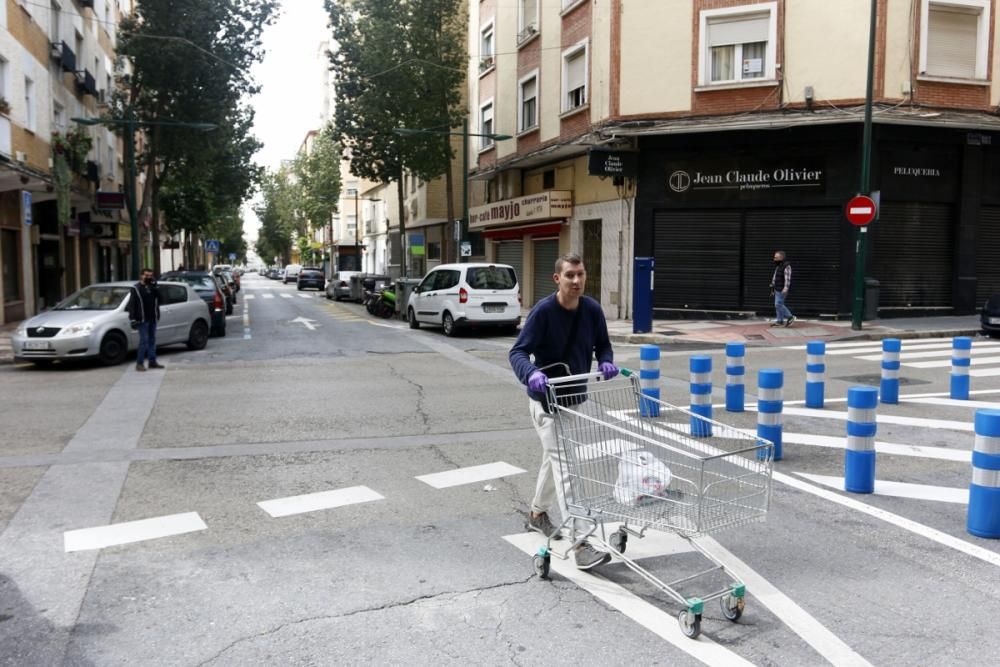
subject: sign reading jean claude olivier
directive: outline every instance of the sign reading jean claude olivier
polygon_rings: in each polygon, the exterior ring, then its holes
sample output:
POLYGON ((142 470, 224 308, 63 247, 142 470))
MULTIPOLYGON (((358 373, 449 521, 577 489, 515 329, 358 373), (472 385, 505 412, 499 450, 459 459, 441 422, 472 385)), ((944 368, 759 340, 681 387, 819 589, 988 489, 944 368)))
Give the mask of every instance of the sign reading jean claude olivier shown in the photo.
POLYGON ((605 149, 591 148, 588 155, 588 174, 593 176, 620 177, 632 178, 636 176, 638 160, 636 152, 628 151, 614 151, 605 149))
POLYGON ((568 191, 547 191, 540 193, 474 207, 469 209, 469 227, 472 229, 568 218, 572 215, 572 193, 568 191))
POLYGON ((817 195, 825 193, 827 176, 824 159, 803 157, 767 160, 753 158, 679 161, 668 162, 664 173, 666 199, 678 201, 738 200, 769 199, 788 196, 817 195))

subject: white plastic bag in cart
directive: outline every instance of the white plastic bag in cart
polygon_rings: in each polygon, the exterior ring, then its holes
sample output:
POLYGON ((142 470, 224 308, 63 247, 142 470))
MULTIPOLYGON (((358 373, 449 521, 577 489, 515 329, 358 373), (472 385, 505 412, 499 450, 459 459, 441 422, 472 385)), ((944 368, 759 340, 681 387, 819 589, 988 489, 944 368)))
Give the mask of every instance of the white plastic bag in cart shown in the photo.
POLYGON ((639 506, 667 497, 672 474, 665 464, 647 451, 640 450, 623 454, 619 463, 618 477, 614 490, 615 499, 620 503, 632 506, 639 506))

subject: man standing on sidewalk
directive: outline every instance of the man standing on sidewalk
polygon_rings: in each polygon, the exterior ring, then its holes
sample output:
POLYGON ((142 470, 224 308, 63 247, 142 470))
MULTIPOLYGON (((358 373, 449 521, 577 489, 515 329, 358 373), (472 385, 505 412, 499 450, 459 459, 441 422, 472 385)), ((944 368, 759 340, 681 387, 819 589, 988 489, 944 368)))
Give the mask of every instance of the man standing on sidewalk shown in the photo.
MULTIPOLYGON (((555 420, 547 400, 546 390, 548 377, 559 377, 568 374, 589 373, 595 355, 605 379, 610 379, 617 374, 605 318, 599 302, 583 295, 586 279, 585 267, 580 255, 568 254, 560 257, 555 264, 556 293, 541 300, 531 311, 509 355, 510 364, 521 383, 527 386, 531 419, 542 443, 543 455, 527 527, 555 539, 558 529, 549 519, 547 512, 557 501, 564 521, 567 515, 566 495, 570 488, 569 479, 563 475, 558 455, 555 420)), ((587 570, 608 562, 612 556, 583 541, 577 547, 574 554, 577 568, 587 570)), ((578 527, 585 533, 586 526, 573 527, 574 536, 578 527)))
POLYGON ((789 327, 796 319, 785 305, 785 301, 791 284, 792 269, 784 251, 780 250, 774 253, 773 259, 775 267, 771 282, 771 291, 774 297, 776 320, 771 326, 775 327, 782 326, 789 327))
POLYGON ((164 368, 156 361, 156 333, 157 323, 160 317, 160 295, 151 269, 144 268, 141 273, 140 281, 133 286, 128 306, 128 311, 132 326, 138 329, 139 335, 136 370, 145 371, 144 361, 149 358, 149 369, 157 369, 164 368))

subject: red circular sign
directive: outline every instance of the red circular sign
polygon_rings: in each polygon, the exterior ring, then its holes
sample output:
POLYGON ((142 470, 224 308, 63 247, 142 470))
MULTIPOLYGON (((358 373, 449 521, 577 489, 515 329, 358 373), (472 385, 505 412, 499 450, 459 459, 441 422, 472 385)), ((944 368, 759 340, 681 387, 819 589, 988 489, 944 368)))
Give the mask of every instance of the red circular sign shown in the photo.
POLYGON ((870 223, 875 219, 877 212, 876 204, 872 198, 862 195, 858 195, 849 200, 845 209, 845 215, 850 223, 857 226, 864 226, 870 223))

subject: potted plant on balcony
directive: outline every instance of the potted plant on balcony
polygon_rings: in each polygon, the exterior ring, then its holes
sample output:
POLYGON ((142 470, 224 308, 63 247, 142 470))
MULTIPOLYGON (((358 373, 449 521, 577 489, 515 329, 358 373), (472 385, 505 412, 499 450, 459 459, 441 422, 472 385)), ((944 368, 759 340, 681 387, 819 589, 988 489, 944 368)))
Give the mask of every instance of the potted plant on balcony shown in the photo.
POLYGON ((0 96, 0 115, 9 116, 11 109, 10 103, 2 96, 0 96))
POLYGON ((71 211, 70 195, 72 184, 72 176, 74 172, 79 173, 83 168, 92 146, 92 139, 81 128, 75 128, 64 134, 57 132, 52 134, 53 181, 57 202, 57 217, 60 223, 64 225, 68 224, 71 211))

